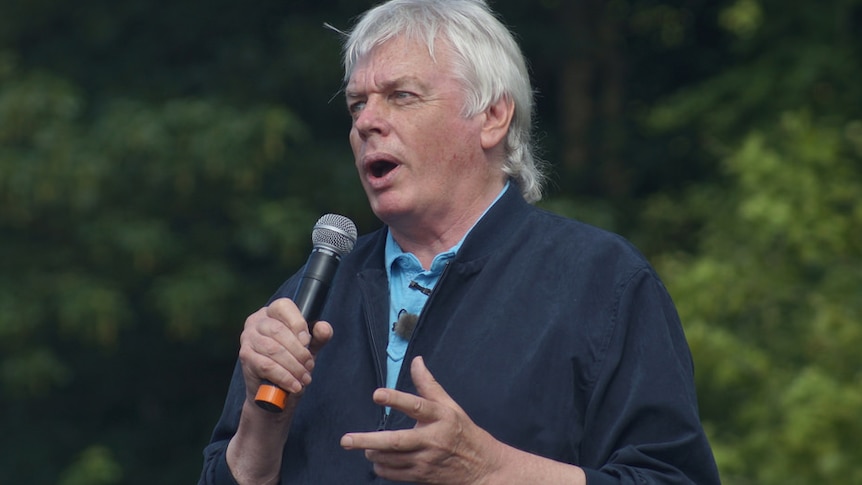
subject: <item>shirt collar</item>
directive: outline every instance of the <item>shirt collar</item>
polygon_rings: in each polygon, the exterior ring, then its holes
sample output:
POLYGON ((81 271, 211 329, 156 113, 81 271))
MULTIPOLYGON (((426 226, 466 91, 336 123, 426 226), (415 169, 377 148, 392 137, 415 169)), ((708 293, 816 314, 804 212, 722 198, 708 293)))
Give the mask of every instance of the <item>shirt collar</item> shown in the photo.
MULTIPOLYGON (((505 185, 497 196, 485 210, 473 225, 465 234, 460 241, 451 248, 435 256, 430 269, 431 272, 440 272, 447 261, 454 257, 469 234, 475 226, 484 216, 488 211, 503 195, 508 189, 511 181, 507 181, 505 185)), ((393 264, 400 258, 404 257, 406 260, 414 262, 421 272, 421 265, 415 255, 411 253, 405 252, 395 240, 391 233, 387 227, 387 232, 385 250, 385 265, 387 273, 387 277, 391 280, 391 275, 393 264)))

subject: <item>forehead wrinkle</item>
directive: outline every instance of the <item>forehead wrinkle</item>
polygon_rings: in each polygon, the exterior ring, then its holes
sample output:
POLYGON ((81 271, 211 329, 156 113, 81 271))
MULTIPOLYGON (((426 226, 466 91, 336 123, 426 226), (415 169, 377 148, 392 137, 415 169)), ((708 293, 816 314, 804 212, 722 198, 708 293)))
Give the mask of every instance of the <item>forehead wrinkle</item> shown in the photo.
POLYGON ((375 82, 375 84, 383 92, 394 90, 407 86, 414 86, 424 88, 425 84, 421 77, 413 75, 406 75, 390 80, 385 79, 380 82, 375 82))
MULTIPOLYGON (((399 74, 401 61, 389 64, 382 62, 383 69, 374 69, 374 64, 382 65, 380 60, 369 59, 368 65, 354 71, 345 90, 345 95, 349 98, 372 92, 387 92, 407 86, 414 86, 421 89, 427 89, 428 85, 423 76, 410 72, 399 74)), ((413 70, 413 66, 408 66, 408 70, 413 70)))
MULTIPOLYGON (((433 39, 429 44, 416 36, 408 33, 401 33, 385 40, 358 57, 351 72, 347 77, 347 86, 356 84, 356 74, 358 73, 367 78, 369 70, 376 79, 382 73, 386 75, 394 72, 396 76, 401 64, 411 64, 403 54, 405 48, 418 47, 418 51, 423 52, 427 55, 433 65, 440 69, 441 64, 437 54, 438 50, 451 49, 446 39, 433 39)), ((406 74, 395 78, 399 80, 412 75, 406 74)), ((448 63, 447 69, 451 69, 451 59, 448 63)), ((372 85, 381 85, 373 80, 372 85)), ((419 80, 419 76, 413 76, 419 80)), ((415 66, 411 65, 411 69, 415 66)))

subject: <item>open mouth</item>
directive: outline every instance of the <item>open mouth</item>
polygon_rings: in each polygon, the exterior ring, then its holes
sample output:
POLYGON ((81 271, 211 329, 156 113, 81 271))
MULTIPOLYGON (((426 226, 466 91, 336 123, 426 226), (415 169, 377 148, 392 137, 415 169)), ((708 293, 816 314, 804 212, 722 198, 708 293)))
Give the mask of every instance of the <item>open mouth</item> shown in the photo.
POLYGON ((396 168, 397 164, 390 161, 384 160, 378 160, 373 162, 369 166, 369 171, 372 176, 376 178, 384 177, 387 174, 396 168))

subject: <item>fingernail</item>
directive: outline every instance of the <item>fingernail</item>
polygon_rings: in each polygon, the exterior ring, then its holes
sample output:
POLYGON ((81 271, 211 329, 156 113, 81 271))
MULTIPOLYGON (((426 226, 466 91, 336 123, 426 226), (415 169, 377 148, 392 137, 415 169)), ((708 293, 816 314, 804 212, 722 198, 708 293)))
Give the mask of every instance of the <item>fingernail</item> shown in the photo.
POLYGON ((311 336, 308 332, 303 330, 297 336, 303 344, 303 345, 307 345, 309 344, 311 340, 311 336))
POLYGON ((312 379, 311 375, 307 373, 303 375, 301 379, 303 384, 307 386, 308 385, 311 383, 312 379))
POLYGON ((302 391, 302 385, 298 382, 293 382, 290 387, 290 391, 294 393, 298 393, 302 391))
POLYGON ((353 439, 351 436, 345 435, 341 440, 341 446, 344 448, 352 448, 353 446, 353 439))

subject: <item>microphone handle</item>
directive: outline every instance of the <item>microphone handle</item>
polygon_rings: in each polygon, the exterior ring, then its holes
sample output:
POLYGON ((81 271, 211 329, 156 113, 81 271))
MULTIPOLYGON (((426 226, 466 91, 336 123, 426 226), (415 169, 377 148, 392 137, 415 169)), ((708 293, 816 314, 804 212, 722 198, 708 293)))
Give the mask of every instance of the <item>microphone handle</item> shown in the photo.
MULTIPOLYGON (((293 300, 308 324, 310 335, 317 320, 318 320, 330 286, 340 261, 340 255, 336 252, 321 246, 315 246, 310 256, 293 300)), ((267 380, 263 380, 256 394, 255 399, 256 404, 263 409, 275 413, 281 412, 285 409, 288 392, 267 380)))

